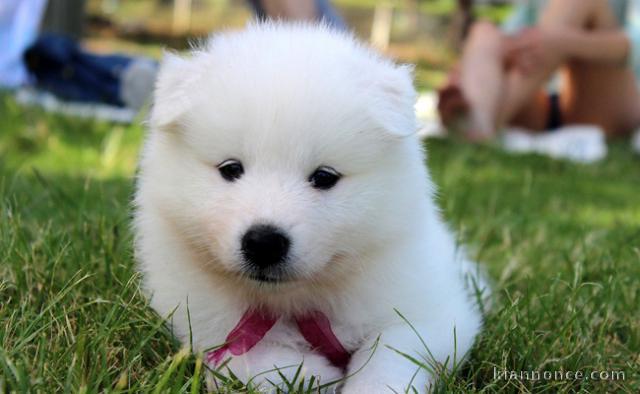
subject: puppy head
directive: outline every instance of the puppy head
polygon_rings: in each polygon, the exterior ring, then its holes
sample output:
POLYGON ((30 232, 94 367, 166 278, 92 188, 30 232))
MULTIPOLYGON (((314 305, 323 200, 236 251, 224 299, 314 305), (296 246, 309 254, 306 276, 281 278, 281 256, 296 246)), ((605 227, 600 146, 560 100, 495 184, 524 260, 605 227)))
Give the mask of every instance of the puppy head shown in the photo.
POLYGON ((212 272, 252 283, 300 284, 311 281, 326 281, 368 269, 360 263, 370 254, 412 230, 410 223, 417 198, 425 199, 427 177, 422 164, 422 153, 415 138, 414 97, 410 68, 391 64, 345 35, 320 26, 261 24, 240 32, 215 35, 205 48, 187 59, 170 56, 161 69, 151 119, 152 131, 143 162, 141 179, 147 186, 150 201, 194 250, 200 252, 212 272))

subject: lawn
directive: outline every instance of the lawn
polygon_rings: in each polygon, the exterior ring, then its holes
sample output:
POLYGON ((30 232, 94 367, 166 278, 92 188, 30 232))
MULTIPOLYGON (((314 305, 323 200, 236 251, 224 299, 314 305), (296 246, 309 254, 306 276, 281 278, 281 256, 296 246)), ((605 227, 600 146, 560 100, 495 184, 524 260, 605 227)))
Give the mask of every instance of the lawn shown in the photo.
MULTIPOLYGON (((441 380, 437 391, 640 392, 640 159, 631 155, 624 143, 615 143, 606 162, 590 166, 576 165, 536 156, 509 156, 490 146, 472 146, 453 141, 433 140, 427 143, 429 165, 440 188, 439 201, 446 217, 475 257, 486 265, 495 286, 494 306, 487 316, 485 329, 463 369, 441 380), (591 379, 524 381, 494 379, 495 370, 582 371, 625 371, 625 380, 601 381, 591 379)), ((21 108, 5 95, 0 97, 0 392, 73 392, 204 391, 201 364, 175 341, 161 319, 148 307, 139 289, 140 279, 133 266, 130 205, 136 158, 144 129, 139 125, 121 126, 45 114, 38 110, 21 108)))

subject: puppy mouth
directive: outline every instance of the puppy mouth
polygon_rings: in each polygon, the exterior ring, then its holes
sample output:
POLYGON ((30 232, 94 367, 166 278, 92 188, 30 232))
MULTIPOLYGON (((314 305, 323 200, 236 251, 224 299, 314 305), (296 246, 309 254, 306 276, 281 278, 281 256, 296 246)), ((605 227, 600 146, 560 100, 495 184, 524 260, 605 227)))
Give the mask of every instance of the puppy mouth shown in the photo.
POLYGON ((254 282, 277 285, 278 284, 282 284, 292 282, 295 278, 292 276, 283 272, 268 272, 249 270, 251 271, 245 271, 242 276, 254 282))
MULTIPOLYGON (((240 277, 255 283, 275 286, 306 282, 306 281, 316 279, 322 279, 322 273, 317 273, 311 276, 302 275, 290 266, 284 266, 272 267, 264 269, 256 269, 245 264, 239 273, 240 277)), ((329 263, 327 265, 334 263, 334 264, 344 257, 344 255, 336 253, 329 259, 329 263)))
POLYGON ((256 274, 251 274, 247 276, 250 280, 257 282, 264 283, 277 284, 290 281, 287 278, 278 276, 278 277, 269 276, 265 274, 261 273, 254 273, 256 274))

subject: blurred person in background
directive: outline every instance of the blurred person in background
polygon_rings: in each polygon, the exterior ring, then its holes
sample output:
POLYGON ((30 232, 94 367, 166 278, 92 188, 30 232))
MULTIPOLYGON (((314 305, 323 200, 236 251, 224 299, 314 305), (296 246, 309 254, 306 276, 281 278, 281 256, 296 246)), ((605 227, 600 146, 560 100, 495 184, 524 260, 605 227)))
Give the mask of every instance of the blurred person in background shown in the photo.
POLYGON ((37 36, 40 23, 46 4, 46 0, 1 0, 0 5, 0 43, 2 43, 2 51, 0 51, 0 88, 11 89, 16 88, 27 82, 28 74, 22 60, 25 49, 34 42, 37 36))
POLYGON ((306 21, 320 20, 338 29, 345 29, 346 25, 344 21, 331 4, 330 0, 248 0, 252 6, 256 15, 260 19, 273 18, 291 20, 308 20, 306 21))
MULTIPOLYGON (((9 44, 0 55, 0 88, 13 89, 31 85, 64 101, 78 103, 101 104, 133 110, 132 114, 139 110, 151 95, 157 71, 157 62, 147 58, 121 54, 97 54, 89 52, 80 46, 79 41, 84 14, 82 8, 86 1, 75 2, 73 11, 66 0, 50 0, 47 7, 47 0, 1 0, 0 5, 0 39, 9 44), (39 33, 43 17, 45 21, 43 32, 39 33)), ((259 19, 274 18, 292 20, 320 20, 338 29, 345 29, 345 24, 328 0, 248 0, 259 19)), ((30 101, 50 103, 52 98, 35 95, 30 101)), ((124 118, 132 120, 133 115, 124 118)))
POLYGON ((609 136, 626 136, 640 126, 640 95, 638 89, 638 77, 640 73, 640 0, 523 0, 516 3, 516 8, 501 30, 488 22, 477 22, 471 27, 459 65, 450 73, 447 84, 440 90, 438 108, 444 125, 453 126, 463 118, 462 133, 473 141, 492 139, 503 126, 516 126, 530 133, 555 130, 569 124, 595 125, 609 136), (560 71, 560 84, 556 91, 549 93, 545 87, 556 71, 560 71))

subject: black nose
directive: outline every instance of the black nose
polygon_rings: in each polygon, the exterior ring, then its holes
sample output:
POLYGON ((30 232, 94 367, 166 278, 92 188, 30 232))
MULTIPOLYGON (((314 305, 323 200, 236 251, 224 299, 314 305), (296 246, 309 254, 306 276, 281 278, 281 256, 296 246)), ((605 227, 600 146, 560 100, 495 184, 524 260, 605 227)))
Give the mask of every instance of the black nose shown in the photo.
POLYGON ((253 225, 243 236, 241 242, 241 247, 244 258, 251 264, 257 268, 262 269, 281 263, 285 258, 288 252, 290 245, 290 240, 282 231, 275 227, 270 225, 253 225))

